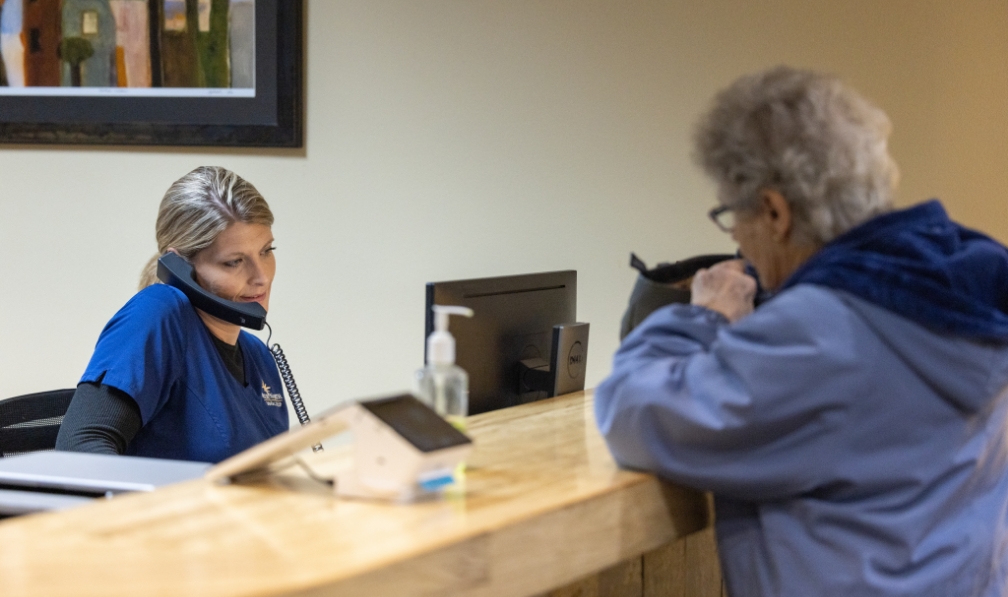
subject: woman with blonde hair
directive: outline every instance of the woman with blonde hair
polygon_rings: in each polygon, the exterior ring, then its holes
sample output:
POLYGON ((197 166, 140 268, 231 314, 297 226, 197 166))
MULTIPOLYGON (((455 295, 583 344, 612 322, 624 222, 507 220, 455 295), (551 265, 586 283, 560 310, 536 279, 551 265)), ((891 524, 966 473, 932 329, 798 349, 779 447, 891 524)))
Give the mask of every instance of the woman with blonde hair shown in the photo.
POLYGON ((177 254, 193 265, 197 283, 217 296, 236 302, 257 302, 267 310, 276 267, 272 232, 273 216, 266 201, 255 187, 226 168, 199 167, 172 184, 161 201, 156 226, 158 252, 143 270, 139 292, 105 325, 61 427, 56 446, 59 450, 131 455, 211 462, 219 461, 288 429, 288 418, 279 375, 269 350, 260 340, 236 326, 194 307, 180 290, 157 282, 157 259, 168 251, 177 254))

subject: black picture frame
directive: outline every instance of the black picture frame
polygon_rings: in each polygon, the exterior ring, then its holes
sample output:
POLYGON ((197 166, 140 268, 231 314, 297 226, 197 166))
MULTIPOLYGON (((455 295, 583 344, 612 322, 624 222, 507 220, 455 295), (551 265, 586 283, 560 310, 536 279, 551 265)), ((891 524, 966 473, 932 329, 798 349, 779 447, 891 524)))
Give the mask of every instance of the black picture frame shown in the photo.
POLYGON ((200 146, 301 148, 304 144, 303 101, 304 0, 256 0, 255 97, 141 97, 119 96, 0 96, 0 145, 47 144, 74 145, 200 146))

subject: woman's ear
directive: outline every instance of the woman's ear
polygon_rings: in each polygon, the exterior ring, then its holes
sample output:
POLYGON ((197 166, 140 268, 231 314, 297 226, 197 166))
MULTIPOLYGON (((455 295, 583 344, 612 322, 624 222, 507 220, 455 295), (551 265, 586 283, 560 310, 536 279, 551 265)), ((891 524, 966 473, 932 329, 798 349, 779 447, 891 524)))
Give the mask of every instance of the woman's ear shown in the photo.
POLYGON ((763 208, 763 215, 771 229, 774 240, 781 241, 789 239, 792 226, 792 211, 787 201, 781 193, 774 189, 763 189, 760 193, 760 201, 763 208))
POLYGON ((168 252, 173 253, 180 256, 181 258, 181 255, 177 249, 173 247, 168 247, 165 252, 167 253, 168 252))

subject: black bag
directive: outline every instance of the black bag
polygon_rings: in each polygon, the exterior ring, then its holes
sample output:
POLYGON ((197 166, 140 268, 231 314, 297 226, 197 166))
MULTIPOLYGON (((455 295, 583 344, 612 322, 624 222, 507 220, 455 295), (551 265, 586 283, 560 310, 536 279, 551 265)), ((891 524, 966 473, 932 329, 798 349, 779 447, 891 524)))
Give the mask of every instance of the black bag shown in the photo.
POLYGON ((622 319, 620 334, 621 341, 640 323, 655 310, 666 305, 676 303, 689 304, 691 299, 690 282, 697 271, 714 265, 725 260, 736 259, 736 254, 721 254, 701 255, 673 263, 659 263, 654 269, 648 269, 645 263, 631 252, 630 265, 640 272, 630 297, 628 307, 622 319))

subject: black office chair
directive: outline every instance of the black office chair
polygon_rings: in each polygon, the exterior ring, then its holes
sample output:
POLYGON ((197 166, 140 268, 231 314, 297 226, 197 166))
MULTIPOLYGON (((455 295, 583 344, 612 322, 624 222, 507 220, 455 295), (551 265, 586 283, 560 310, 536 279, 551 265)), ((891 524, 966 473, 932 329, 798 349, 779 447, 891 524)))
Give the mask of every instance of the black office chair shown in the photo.
POLYGON ((18 396, 0 401, 0 458, 36 451, 51 450, 55 448, 57 434, 75 391, 74 389, 63 389, 18 396))

